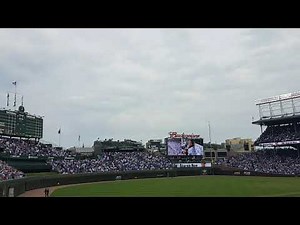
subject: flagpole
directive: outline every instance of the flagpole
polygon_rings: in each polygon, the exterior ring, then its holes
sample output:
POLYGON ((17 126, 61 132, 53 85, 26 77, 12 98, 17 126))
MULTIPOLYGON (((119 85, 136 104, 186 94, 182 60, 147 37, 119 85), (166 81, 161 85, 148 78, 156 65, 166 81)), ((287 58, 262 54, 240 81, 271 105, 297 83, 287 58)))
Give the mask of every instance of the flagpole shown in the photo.
POLYGON ((16 107, 16 97, 17 87, 17 83, 15 81, 15 96, 14 103, 14 107, 16 107))
POLYGON ((9 91, 7 94, 7 107, 9 107, 9 91))
POLYGON ((61 147, 61 143, 60 145, 61 139, 61 127, 59 130, 59 147, 61 147))
POLYGON ((17 87, 17 81, 14 81, 13 83, 15 87, 15 91, 14 100, 14 109, 16 106, 16 101, 17 87))
POLYGON ((80 148, 80 134, 78 137, 78 148, 80 148))

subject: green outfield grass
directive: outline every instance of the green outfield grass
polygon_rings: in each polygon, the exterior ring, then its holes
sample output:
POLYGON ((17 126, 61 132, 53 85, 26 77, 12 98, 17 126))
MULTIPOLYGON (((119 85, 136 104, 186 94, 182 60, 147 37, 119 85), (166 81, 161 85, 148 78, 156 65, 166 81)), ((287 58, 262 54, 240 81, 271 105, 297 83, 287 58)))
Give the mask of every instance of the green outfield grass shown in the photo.
POLYGON ((224 176, 200 176, 196 177, 159 178, 151 179, 143 179, 125 180, 78 185, 61 188, 54 191, 51 196, 59 197, 64 196, 68 197, 73 196, 91 197, 96 196, 140 196, 144 197, 163 196, 167 197, 178 196, 182 197, 189 196, 203 196, 212 197, 223 196, 227 197, 258 196, 300 196, 300 178, 296 177, 246 177, 224 176))

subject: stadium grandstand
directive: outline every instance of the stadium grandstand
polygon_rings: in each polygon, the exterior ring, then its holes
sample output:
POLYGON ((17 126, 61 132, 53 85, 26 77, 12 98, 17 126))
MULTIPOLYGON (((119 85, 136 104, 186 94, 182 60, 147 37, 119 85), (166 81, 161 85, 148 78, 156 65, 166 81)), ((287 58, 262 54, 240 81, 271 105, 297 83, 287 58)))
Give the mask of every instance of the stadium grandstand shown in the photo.
POLYGON ((53 160, 51 161, 52 169, 57 172, 63 174, 87 173, 106 172, 110 172, 114 171, 118 172, 125 171, 135 171, 148 170, 169 169, 173 168, 171 161, 167 158, 159 154, 152 154, 148 152, 143 152, 137 151, 131 152, 127 152, 107 151, 100 155, 96 158, 92 158, 79 160, 73 159, 53 160))
MULTIPOLYGON (((169 169, 173 167, 169 159, 160 154, 153 154, 139 148, 129 148, 128 146, 123 148, 117 149, 118 145, 114 145, 111 143, 110 147, 105 149, 101 154, 83 158, 83 157, 70 151, 63 150, 59 150, 48 144, 44 144, 30 140, 26 140, 19 138, 0 137, 1 158, 17 168, 27 172, 55 171, 63 174, 86 173, 98 172, 117 171, 145 170, 164 169, 169 169), (30 161, 32 170, 28 170, 28 165, 30 161), (27 164, 27 169, 25 168, 24 164, 27 164)), ((131 141, 127 143, 136 143, 131 141)))
POLYGON ((286 146, 290 146, 298 150, 299 155, 300 139, 300 91, 298 92, 285 94, 264 99, 257 100, 256 104, 259 109, 259 120, 251 122, 253 124, 261 126, 261 134, 259 138, 254 142, 255 146, 266 147, 272 147, 276 148, 286 146), (263 132, 263 127, 264 125, 266 128, 263 132))
POLYGON ((147 151, 141 143, 133 140, 125 139, 122 141, 117 140, 115 141, 111 138, 112 139, 99 140, 99 139, 94 142, 94 153, 93 157, 88 158, 84 159, 66 158, 62 159, 53 159, 49 161, 51 164, 53 170, 59 173, 64 174, 87 173, 105 172, 118 171, 135 171, 146 170, 169 169, 173 167, 171 162, 168 158, 164 156, 159 153, 151 153, 147 151))
POLYGON ((251 123, 260 126, 261 130, 261 134, 254 143, 256 147, 256 151, 237 155, 224 159, 218 160, 217 164, 249 171, 253 171, 272 174, 293 175, 300 175, 300 159, 299 155, 300 145, 300 91, 298 92, 290 93, 257 100, 256 102, 259 112, 259 119, 251 123))
POLYGON ((12 179, 16 179, 24 177, 24 173, 23 172, 16 169, 11 166, 10 166, 5 162, 1 160, 0 161, 0 181, 12 179))

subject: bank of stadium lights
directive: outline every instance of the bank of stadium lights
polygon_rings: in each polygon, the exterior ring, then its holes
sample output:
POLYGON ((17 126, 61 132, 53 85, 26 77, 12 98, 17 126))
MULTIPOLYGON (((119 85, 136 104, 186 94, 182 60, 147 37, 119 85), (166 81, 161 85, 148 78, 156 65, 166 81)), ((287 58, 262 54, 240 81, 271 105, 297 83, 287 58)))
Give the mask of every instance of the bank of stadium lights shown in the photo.
POLYGON ((270 103, 282 100, 287 100, 291 99, 298 98, 300 97, 300 91, 296 91, 298 92, 289 93, 275 96, 267 98, 266 98, 255 100, 256 105, 264 104, 269 103, 270 103))
POLYGON ((282 116, 294 115, 300 113, 299 109, 297 112, 297 107, 299 108, 300 107, 299 102, 300 104, 300 91, 296 91, 298 92, 289 93, 275 96, 267 98, 259 99, 255 101, 256 105, 259 107, 259 111, 260 119, 265 118, 271 118, 275 117, 282 116), (264 113, 266 113, 269 115, 264 115, 264 113))

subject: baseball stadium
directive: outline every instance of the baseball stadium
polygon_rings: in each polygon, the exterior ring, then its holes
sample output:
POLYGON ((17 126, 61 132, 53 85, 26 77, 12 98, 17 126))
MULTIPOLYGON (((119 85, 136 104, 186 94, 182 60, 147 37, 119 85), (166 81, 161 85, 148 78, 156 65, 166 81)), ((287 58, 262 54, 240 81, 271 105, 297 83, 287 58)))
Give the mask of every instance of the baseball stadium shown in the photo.
POLYGON ((255 102, 259 112, 259 119, 254 121, 249 126, 259 125, 262 134, 252 143, 248 140, 240 141, 234 145, 232 140, 226 142, 224 148, 204 141, 200 134, 190 134, 173 131, 160 139, 151 139, 144 146, 141 142, 127 139, 121 140, 108 139, 102 140, 95 140, 92 148, 66 149, 42 141, 43 135, 43 117, 26 112, 23 103, 16 110, 6 109, 0 109, 0 197, 7 197, 293 197, 300 197, 300 160, 299 156, 300 144, 300 92, 295 92, 258 100, 255 102), (235 151, 237 144, 244 151, 235 151))

